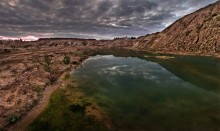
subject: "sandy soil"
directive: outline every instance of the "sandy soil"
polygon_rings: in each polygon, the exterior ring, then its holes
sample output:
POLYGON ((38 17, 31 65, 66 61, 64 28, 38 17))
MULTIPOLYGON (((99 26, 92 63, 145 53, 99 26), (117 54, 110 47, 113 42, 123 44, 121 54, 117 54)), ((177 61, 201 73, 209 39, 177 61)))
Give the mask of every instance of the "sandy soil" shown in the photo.
POLYGON ((17 50, 7 53, 1 54, 0 59, 0 123, 0 129, 9 130, 24 130, 26 126, 32 122, 40 113, 47 106, 51 93, 58 88, 61 83, 59 79, 62 74, 66 72, 69 72, 75 68, 93 52, 92 50, 96 49, 95 47, 91 47, 87 47, 57 48, 53 48, 21 50, 17 50), (65 55, 70 58, 69 64, 65 64, 63 61, 65 55))

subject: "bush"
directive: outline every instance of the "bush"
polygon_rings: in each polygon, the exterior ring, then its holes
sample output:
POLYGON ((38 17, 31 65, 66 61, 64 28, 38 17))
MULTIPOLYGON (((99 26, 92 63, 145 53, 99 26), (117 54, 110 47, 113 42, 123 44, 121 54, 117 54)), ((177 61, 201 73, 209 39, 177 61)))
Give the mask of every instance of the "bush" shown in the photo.
POLYGON ((86 108, 85 106, 82 106, 78 104, 74 104, 69 106, 69 110, 74 113, 79 113, 83 115, 81 116, 84 116, 86 108))
POLYGON ((54 75, 50 75, 49 80, 50 85, 52 85, 57 81, 57 77, 54 75))
POLYGON ((68 65, 70 62, 70 57, 66 55, 65 55, 63 60, 64 64, 68 65))
POLYGON ((213 17, 217 16, 218 14, 217 13, 213 13, 212 16, 213 17))
POLYGON ((219 22, 220 20, 220 16, 219 14, 216 18, 219 22))
POLYGON ((38 95, 39 95, 42 90, 42 87, 39 85, 34 85, 34 91, 36 91, 38 95))
POLYGON ((50 72, 51 70, 51 64, 52 66, 51 58, 48 56, 44 56, 44 60, 45 62, 44 67, 45 71, 50 72))
POLYGON ((7 119, 10 124, 14 124, 18 121, 19 117, 16 115, 10 115, 10 117, 9 115, 7 119))
POLYGON ((6 53, 10 53, 12 51, 9 49, 3 49, 3 52, 6 53))
POLYGON ((64 81, 65 81, 69 79, 70 78, 70 74, 68 73, 66 74, 62 77, 63 82, 64 81))

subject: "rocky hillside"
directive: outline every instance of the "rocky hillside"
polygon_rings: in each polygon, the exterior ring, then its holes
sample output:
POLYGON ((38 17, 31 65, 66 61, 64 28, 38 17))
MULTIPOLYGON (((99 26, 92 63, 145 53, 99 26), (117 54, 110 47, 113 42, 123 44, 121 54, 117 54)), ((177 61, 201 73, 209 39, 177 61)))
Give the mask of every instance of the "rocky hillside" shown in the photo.
POLYGON ((161 32, 150 35, 148 35, 144 37, 140 37, 138 42, 134 45, 135 48, 148 50, 153 51, 165 52, 170 53, 170 52, 181 53, 212 54, 220 54, 220 1, 217 2, 199 10, 182 18, 178 20, 170 26, 161 32))

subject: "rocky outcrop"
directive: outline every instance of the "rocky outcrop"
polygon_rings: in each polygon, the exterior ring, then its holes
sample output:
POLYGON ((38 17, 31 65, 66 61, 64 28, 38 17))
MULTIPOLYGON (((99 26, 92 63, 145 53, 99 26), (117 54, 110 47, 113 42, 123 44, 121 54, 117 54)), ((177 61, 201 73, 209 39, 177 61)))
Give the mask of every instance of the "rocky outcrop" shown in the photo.
POLYGON ((175 53, 182 52, 189 53, 204 54, 202 53, 209 54, 220 54, 220 1, 217 2, 199 10, 180 19, 164 30, 162 32, 150 35, 144 36, 146 37, 139 38, 139 40, 134 46, 135 48, 148 50, 152 51, 167 52, 177 52, 175 53))

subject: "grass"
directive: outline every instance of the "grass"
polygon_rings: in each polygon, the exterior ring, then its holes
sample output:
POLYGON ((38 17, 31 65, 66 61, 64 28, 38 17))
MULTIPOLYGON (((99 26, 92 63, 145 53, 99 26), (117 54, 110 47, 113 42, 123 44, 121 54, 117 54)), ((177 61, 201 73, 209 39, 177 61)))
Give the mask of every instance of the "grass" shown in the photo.
POLYGON ((34 89, 35 93, 36 91, 39 96, 40 94, 43 89, 41 85, 34 85, 33 91, 34 89))
POLYGON ((107 130, 107 129, 104 125, 104 124, 99 121, 96 120, 95 117, 87 115, 86 112, 86 108, 87 106, 91 106, 91 104, 80 103, 79 96, 77 99, 76 94, 66 95, 68 94, 67 92, 74 89, 71 89, 73 88, 69 86, 65 89, 59 89, 52 94, 49 105, 41 115, 25 130, 30 131, 46 131, 63 130, 84 131, 90 131, 107 130))

